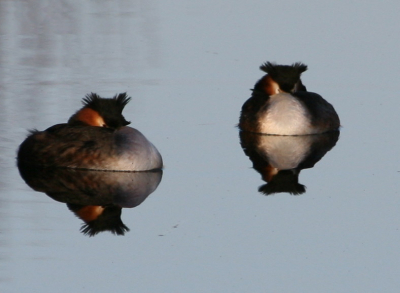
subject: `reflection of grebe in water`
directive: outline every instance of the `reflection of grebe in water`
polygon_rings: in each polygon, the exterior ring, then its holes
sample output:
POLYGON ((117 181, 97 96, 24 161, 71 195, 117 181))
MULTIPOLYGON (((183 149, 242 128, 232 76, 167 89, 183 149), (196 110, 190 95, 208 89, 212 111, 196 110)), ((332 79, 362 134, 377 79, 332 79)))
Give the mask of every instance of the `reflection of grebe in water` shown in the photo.
POLYGON ((122 208, 118 206, 113 205, 103 206, 88 206, 72 204, 67 204, 68 208, 79 218, 85 222, 80 229, 83 234, 91 237, 96 235, 101 232, 105 231, 109 231, 113 234, 118 235, 123 235, 130 230, 122 221, 121 218, 122 208))
POLYGON ((141 204, 151 193, 155 191, 162 179, 162 170, 143 172, 111 172, 73 169, 69 168, 50 168, 34 167, 30 165, 18 164, 21 176, 30 187, 39 192, 44 192, 53 199, 59 202, 66 203, 68 208, 78 217, 85 222, 84 223, 81 230, 84 235, 93 236, 104 231, 108 231, 119 236, 130 230, 121 220, 122 208, 132 208, 141 204))
POLYGON ((334 147, 339 137, 339 131, 316 135, 298 136, 287 136, 265 135, 241 131, 240 134, 241 145, 245 153, 253 163, 253 168, 261 174, 263 180, 268 183, 259 187, 259 191, 266 195, 284 192, 296 195, 301 194, 305 192, 305 186, 299 183, 299 174, 302 169, 311 168, 330 150, 334 147))
POLYGON ((84 107, 74 114, 69 120, 67 124, 57 124, 43 131, 33 131, 21 145, 18 152, 18 164, 30 164, 38 166, 57 167, 64 167, 82 169, 124 171, 142 171, 160 169, 164 166, 161 156, 155 147, 137 130, 127 126, 130 122, 126 121, 122 114, 123 109, 130 99, 124 92, 109 99, 102 98, 93 93, 83 99, 84 107))
POLYGON ((298 135, 317 134, 331 131, 338 130, 340 126, 340 121, 338 116, 332 105, 325 100, 318 94, 306 91, 306 87, 302 83, 300 77, 302 72, 307 71, 307 66, 301 63, 296 63, 290 66, 278 65, 268 62, 259 67, 267 74, 259 80, 256 84, 251 97, 242 105, 239 127, 242 130, 258 133, 281 135, 298 135))

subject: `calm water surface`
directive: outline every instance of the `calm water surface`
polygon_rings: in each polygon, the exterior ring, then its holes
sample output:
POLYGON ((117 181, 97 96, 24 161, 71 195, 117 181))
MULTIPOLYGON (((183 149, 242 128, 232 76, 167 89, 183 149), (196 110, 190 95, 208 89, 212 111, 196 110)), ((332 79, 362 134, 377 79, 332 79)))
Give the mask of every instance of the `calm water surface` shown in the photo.
POLYGON ((397 292, 400 285, 400 203, 399 118, 398 77, 400 73, 398 3, 394 1, 353 3, 322 1, 281 1, 275 4, 262 1, 198 1, 192 4, 181 1, 56 1, 0 1, 0 163, 0 292, 7 292, 211 292, 397 292), (94 92, 107 97, 126 91, 133 97, 124 112, 126 118, 155 144, 163 156, 165 167, 159 187, 136 207, 122 209, 121 221, 131 230, 121 237, 106 232, 88 238, 79 231, 83 223, 66 205, 30 188, 20 176, 15 162, 16 150, 31 128, 42 130, 54 124, 64 122, 81 106, 80 101, 85 94, 94 92), (309 90, 320 93, 334 105, 341 118, 343 127, 336 145, 319 160, 310 162, 298 174, 298 183, 306 187, 306 192, 299 195, 280 193, 266 196, 258 190, 266 183, 242 148, 237 127, 240 107, 250 95, 249 90, 262 75, 257 66, 268 60, 286 64, 301 61, 309 66, 302 79, 309 90))

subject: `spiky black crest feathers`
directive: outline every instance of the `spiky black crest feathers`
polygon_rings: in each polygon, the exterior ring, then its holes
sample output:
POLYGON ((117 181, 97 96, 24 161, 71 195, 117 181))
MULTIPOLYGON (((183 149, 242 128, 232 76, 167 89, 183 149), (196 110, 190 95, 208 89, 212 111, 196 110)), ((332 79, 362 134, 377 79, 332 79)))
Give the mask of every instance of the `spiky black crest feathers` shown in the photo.
POLYGON ((85 107, 92 109, 98 112, 103 118, 109 127, 116 128, 130 124, 130 122, 126 121, 122 113, 124 108, 131 99, 126 93, 117 94, 112 98, 101 98, 98 94, 94 93, 90 93, 83 98, 82 102, 85 107))
POLYGON ((280 87, 283 91, 290 92, 294 89, 295 85, 300 79, 301 73, 307 70, 307 65, 300 62, 297 62, 291 65, 279 65, 270 62, 266 62, 260 66, 260 69, 265 72, 276 82, 277 82, 280 87))
POLYGON ((110 107, 114 108, 121 113, 126 105, 131 99, 131 98, 127 96, 127 93, 123 93, 117 94, 112 98, 103 98, 98 95, 99 94, 93 93, 91 93, 87 95, 82 100, 83 105, 97 111, 106 110, 110 107), (104 109, 102 109, 106 107, 108 108, 104 109))

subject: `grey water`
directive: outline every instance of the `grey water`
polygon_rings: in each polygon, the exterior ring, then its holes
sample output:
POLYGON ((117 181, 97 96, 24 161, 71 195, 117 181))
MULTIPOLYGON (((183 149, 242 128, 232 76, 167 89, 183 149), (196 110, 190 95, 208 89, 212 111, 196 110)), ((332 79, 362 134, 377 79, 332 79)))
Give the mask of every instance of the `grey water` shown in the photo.
POLYGON ((0 292, 287 292, 397 292, 400 285, 400 204, 399 115, 398 80, 400 73, 398 1, 348 1, 196 1, 43 1, 1 0, 0 5, 0 209, 0 292), (65 122, 81 105, 81 99, 91 91, 107 97, 126 91, 132 98, 123 115, 152 142, 162 154, 165 166, 158 187, 137 204, 122 209, 121 220, 130 229, 122 237, 104 231, 90 238, 79 230, 84 223, 65 204, 29 187, 21 177, 16 166, 16 151, 30 129, 42 130, 54 124, 65 122), (308 90, 318 93, 334 105, 341 119, 342 127, 338 139, 319 160, 309 162, 306 168, 297 171, 298 183, 305 186, 305 191, 298 195, 282 192, 266 195, 258 190, 266 183, 242 148, 237 125, 241 106, 251 94, 250 90, 263 73, 258 68, 265 60, 286 64, 301 61, 309 66, 302 79, 308 90))

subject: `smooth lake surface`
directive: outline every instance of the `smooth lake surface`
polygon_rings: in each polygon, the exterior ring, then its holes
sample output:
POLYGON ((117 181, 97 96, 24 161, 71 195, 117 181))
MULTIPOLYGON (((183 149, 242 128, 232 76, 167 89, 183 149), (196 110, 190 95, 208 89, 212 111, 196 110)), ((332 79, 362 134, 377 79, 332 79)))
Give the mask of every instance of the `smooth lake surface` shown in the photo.
POLYGON ((0 235, 0 292, 8 292, 365 292, 398 292, 400 285, 400 196, 399 123, 400 27, 397 1, 203 1, 2 1, 0 5, 0 235), (90 91, 108 97, 125 91, 133 98, 124 111, 125 118, 151 140, 163 156, 165 167, 159 187, 137 207, 122 209, 122 221, 131 230, 123 236, 116 236, 106 231, 91 238, 80 233, 82 222, 65 205, 27 186, 19 174, 15 161, 16 150, 31 128, 42 130, 54 124, 65 122, 81 105, 81 99, 90 91), (306 192, 298 196, 282 193, 266 196, 257 190, 265 183, 241 148, 237 124, 241 106, 250 95, 250 90, 262 75, 258 68, 265 60, 286 64, 300 61, 310 66, 301 79, 309 90, 319 93, 335 106, 343 125, 338 142, 315 166, 301 171, 298 182, 306 186, 306 192))

